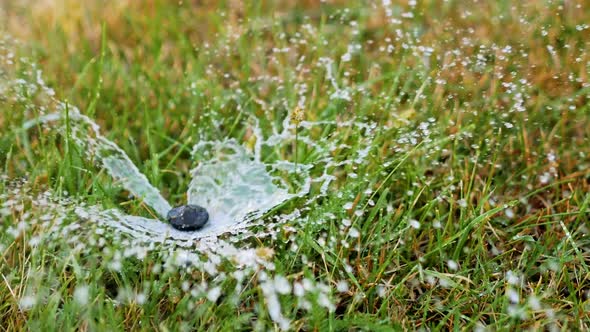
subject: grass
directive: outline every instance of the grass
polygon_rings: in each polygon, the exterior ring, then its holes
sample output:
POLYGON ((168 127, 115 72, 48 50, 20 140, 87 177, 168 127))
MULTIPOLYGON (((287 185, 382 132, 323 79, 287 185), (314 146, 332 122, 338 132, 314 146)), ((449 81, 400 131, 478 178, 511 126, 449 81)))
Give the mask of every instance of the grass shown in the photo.
POLYGON ((319 163, 321 149, 333 146, 328 155, 335 165, 325 169, 335 177, 326 196, 314 184, 309 195, 278 207, 266 219, 297 211, 300 217, 289 219, 270 236, 253 237, 238 244, 262 252, 268 261, 251 269, 239 268, 232 259, 201 254, 202 262, 215 261, 215 272, 198 265, 186 268, 173 265, 174 255, 153 249, 143 259, 138 253, 125 255, 128 243, 82 229, 45 240, 41 220, 62 218, 65 225, 79 223, 72 214, 53 213, 61 204, 38 205, 29 198, 49 190, 79 202, 117 208, 131 214, 150 216, 149 208, 133 199, 68 139, 39 128, 30 135, 19 129, 24 122, 55 106, 39 96, 37 83, 6 89, 0 82, 0 164, 3 170, 0 199, 0 330, 273 330, 282 327, 272 312, 275 298, 293 330, 487 330, 590 329, 590 246, 588 222, 590 218, 590 81, 590 6, 583 1, 534 1, 510 2, 420 1, 415 5, 398 2, 388 5, 371 1, 174 2, 162 1, 33 1, 8 1, 1 3, 0 31, 21 41, 2 45, 2 78, 38 82, 32 63, 59 98, 100 122, 104 135, 117 143, 172 204, 183 204, 193 162, 189 151, 196 141, 232 138, 252 147, 252 118, 267 135, 299 106, 306 121, 351 121, 362 125, 299 127, 298 140, 263 151, 268 161, 282 159, 304 164, 319 163), (290 291, 277 291, 285 278, 290 291), (303 297, 292 292, 306 284, 303 297), (315 147, 299 139, 303 136, 314 140, 315 147))

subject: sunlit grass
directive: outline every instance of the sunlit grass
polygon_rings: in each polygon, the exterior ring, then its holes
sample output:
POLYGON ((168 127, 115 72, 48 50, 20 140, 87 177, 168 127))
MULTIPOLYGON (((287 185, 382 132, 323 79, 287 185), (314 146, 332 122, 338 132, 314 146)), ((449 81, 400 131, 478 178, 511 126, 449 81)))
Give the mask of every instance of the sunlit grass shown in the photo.
MULTIPOLYGON (((589 73, 590 7, 583 1, 554 2, 548 1, 416 1, 326 1, 217 2, 121 1, 6 1, 0 4, 2 35, 19 38, 0 47, 1 77, 38 82, 32 63, 59 100, 65 100, 101 123, 104 135, 117 143, 170 202, 183 203, 190 178, 192 144, 200 140, 236 139, 250 149, 256 144, 252 120, 268 135, 295 109, 302 111, 301 133, 327 152, 334 165, 327 175, 335 176, 327 196, 321 197, 318 184, 307 197, 279 206, 267 218, 293 215, 271 235, 243 241, 261 260, 250 270, 239 267, 234 258, 202 256, 202 264, 186 268, 181 258, 166 251, 132 252, 123 239, 91 230, 72 230, 67 236, 45 239, 41 222, 63 218, 64 225, 77 223, 75 215, 56 211, 67 203, 30 199, 50 189, 58 198, 148 216, 148 210, 59 136, 38 129, 29 134, 18 129, 24 121, 41 114, 46 103, 24 83, 15 92, 0 81, 0 193, 0 326, 6 330, 231 329, 277 329, 288 325, 292 330, 403 329, 588 329, 590 306, 590 229, 590 146, 589 73), (305 122, 329 121, 346 125, 329 124, 305 128, 305 122)), ((284 159, 303 164, 319 162, 321 155, 298 137, 297 142, 263 151, 268 160, 284 159)))

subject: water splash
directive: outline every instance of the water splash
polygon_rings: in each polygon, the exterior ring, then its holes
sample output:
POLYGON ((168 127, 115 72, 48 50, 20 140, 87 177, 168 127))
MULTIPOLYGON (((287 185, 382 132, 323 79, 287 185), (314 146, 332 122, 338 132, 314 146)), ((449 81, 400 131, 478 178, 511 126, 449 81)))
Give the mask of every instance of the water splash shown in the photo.
MULTIPOLYGON (((192 171, 192 179, 188 191, 188 203, 206 207, 210 215, 211 221, 198 233, 203 235, 212 234, 217 234, 227 231, 240 229, 253 220, 260 218, 268 211, 288 200, 306 194, 309 190, 309 181, 298 187, 296 191, 291 194, 288 189, 289 185, 282 179, 273 175, 268 171, 294 166, 289 162, 276 163, 267 165, 260 160, 258 156, 252 155, 234 139, 223 141, 203 142, 196 145, 193 149, 193 155, 205 155, 209 158, 204 160, 192 171)), ((308 167, 299 167, 300 172, 306 172, 308 167)))
MULTIPOLYGON (((248 237, 273 237, 287 230, 290 242, 297 239, 298 226, 311 221, 307 215, 319 198, 329 194, 330 185, 342 167, 354 168, 364 162, 371 153, 373 127, 360 121, 302 121, 296 127, 289 112, 281 123, 262 129, 256 118, 250 118, 248 123, 243 123, 253 135, 249 141, 254 143, 251 149, 234 139, 218 141, 200 141, 191 152, 196 165, 191 171, 192 178, 188 190, 188 202, 206 207, 212 216, 209 225, 196 232, 180 232, 159 219, 128 215, 118 209, 104 209, 101 205, 90 206, 80 199, 69 197, 62 192, 35 193, 39 188, 31 189, 31 183, 16 185, 6 176, 0 176, 0 184, 10 189, 6 194, 0 193, 0 217, 13 216, 15 224, 6 228, 7 235, 18 239, 34 228, 34 234, 27 243, 32 247, 54 244, 70 246, 75 252, 104 255, 101 265, 120 272, 124 258, 131 257, 143 260, 148 256, 153 272, 196 269, 210 281, 190 290, 182 284, 182 290, 199 301, 203 296, 214 303, 222 289, 226 296, 241 296, 243 288, 258 284, 271 318, 285 330, 290 326, 289 307, 286 311, 281 308, 280 297, 293 296, 297 309, 306 312, 322 307, 334 311, 328 285, 310 278, 286 278, 276 271, 273 260, 274 248, 242 240, 248 237), (306 164, 286 160, 297 146, 305 149, 306 164), (353 137, 355 148, 347 145, 348 132, 340 128, 358 127, 359 136, 353 137), (288 206, 285 214, 271 212, 287 202, 298 197, 306 198, 288 206), (350 159, 340 160, 333 156, 334 150, 349 150, 350 159), (235 293, 225 287, 225 280, 234 278, 237 283, 235 293)), ((52 90, 46 87, 37 70, 32 77, 14 79, 15 74, 5 75, 0 71, 0 91, 0 96, 26 104, 20 118, 34 120, 24 121, 23 130, 48 130, 63 136, 82 151, 81 156, 96 163, 136 197, 152 208, 162 219, 167 213, 171 205, 139 170, 121 148, 101 134, 99 125, 75 108, 56 99, 52 90)))
MULTIPOLYGON (((260 161, 260 157, 249 152, 235 140, 198 142, 193 149, 193 155, 207 156, 192 172, 193 177, 188 190, 188 203, 200 205, 206 208, 210 215, 210 222, 199 231, 189 232, 182 232, 159 220, 127 215, 115 210, 106 211, 77 209, 76 213, 95 222, 102 222, 137 239, 164 243, 169 240, 174 240, 179 246, 192 246, 196 240, 208 238, 213 239, 224 233, 235 233, 246 227, 272 209, 287 200, 306 194, 309 189, 309 181, 300 186, 293 192, 288 191, 289 186, 284 179, 269 173, 275 170, 284 170, 291 171, 296 169, 290 162, 284 161, 268 165, 260 161)), ((119 181, 121 185, 154 209, 161 217, 165 217, 171 206, 159 192, 137 168, 121 148, 100 134, 100 126, 86 116, 82 115, 76 108, 68 107, 68 117, 63 112, 49 114, 27 122, 22 126, 27 130, 39 125, 44 125, 61 133, 66 133, 66 117, 69 122, 69 135, 89 159, 96 158, 113 178, 119 181), (58 125, 52 125, 57 122, 63 122, 58 125)), ((309 168, 302 165, 297 168, 300 172, 304 172, 309 168)))
POLYGON ((56 129, 61 133, 66 133, 66 122, 68 120, 69 136, 89 159, 96 158, 113 178, 120 182, 122 186, 155 210, 160 217, 165 218, 167 213, 171 208, 170 204, 139 170, 132 162, 124 151, 113 142, 109 140, 100 133, 100 126, 88 117, 81 114, 77 108, 60 103, 57 108, 62 112, 48 114, 26 122, 22 127, 27 130, 40 125, 49 125, 55 122, 63 122, 51 129, 56 129), (66 116, 66 107, 68 111, 66 116))
POLYGON ((192 155, 195 165, 191 172, 192 179, 187 190, 188 203, 201 205, 210 212, 210 223, 200 230, 192 232, 179 232, 163 221, 171 205, 138 169, 122 149, 102 134, 98 124, 75 107, 58 100, 52 90, 46 86, 37 67, 23 62, 32 69, 20 78, 16 71, 0 73, 6 79, 0 82, 2 95, 29 105, 23 113, 25 121, 23 127, 25 131, 40 129, 53 131, 77 146, 82 156, 105 170, 124 188, 153 209, 159 218, 146 218, 128 215, 117 209, 105 210, 99 207, 89 207, 81 204, 71 211, 81 220, 106 227, 134 241, 148 244, 159 243, 191 248, 224 247, 228 243, 236 243, 247 236, 273 236, 285 222, 305 222, 303 215, 318 198, 328 195, 331 183, 339 177, 335 173, 343 167, 355 168, 369 156, 375 127, 362 121, 301 121, 297 125, 291 121, 292 111, 287 112, 281 123, 268 123, 271 127, 262 129, 256 117, 250 117, 244 124, 253 135, 251 149, 234 139, 215 141, 202 141, 193 146, 192 155), (292 199, 308 196, 297 208, 284 215, 276 214, 269 218, 270 212, 292 199), (307 164, 286 160, 296 146, 306 149, 307 164), (360 134, 355 140, 355 148, 344 143, 347 139, 346 132, 339 129, 355 126, 360 134), (334 150, 350 150, 350 158, 338 161, 332 157, 334 150), (327 131, 331 132, 329 138, 323 135, 327 131))

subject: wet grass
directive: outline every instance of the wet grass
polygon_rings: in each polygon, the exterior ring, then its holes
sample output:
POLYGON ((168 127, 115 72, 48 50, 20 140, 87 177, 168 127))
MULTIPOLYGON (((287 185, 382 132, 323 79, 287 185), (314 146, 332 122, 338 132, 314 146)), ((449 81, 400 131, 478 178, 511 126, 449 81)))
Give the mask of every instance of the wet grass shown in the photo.
MULTIPOLYGON (((217 277, 237 271, 230 260, 219 262, 216 272, 167 268, 166 255, 125 256, 125 243, 96 245, 74 231, 68 241, 32 242, 41 232, 34 222, 48 213, 24 197, 48 190, 91 204, 120 208, 130 214, 149 216, 148 207, 133 199, 66 139, 36 129, 31 136, 18 129, 24 121, 41 113, 48 104, 26 85, 0 98, 0 161, 3 172, 0 247, 0 328, 4 330, 157 330, 202 329, 220 330, 279 329, 268 307, 272 299, 264 285, 265 277, 286 278, 290 286, 314 283, 304 291, 309 307, 295 294, 280 294, 281 309, 293 330, 485 329, 496 330, 547 329, 588 330, 590 321, 590 243, 588 223, 590 216, 590 81, 590 6, 583 1, 555 2, 509 2, 421 1, 416 4, 344 1, 322 3, 285 1, 245 4, 235 1, 219 2, 113 1, 107 5, 97 1, 3 1, 0 30, 21 41, 2 45, 2 75, 37 83, 37 76, 24 61, 37 64, 47 87, 101 124, 104 134, 117 143, 172 204, 183 203, 189 180, 191 146, 198 140, 232 138, 252 147, 251 119, 256 118, 267 133, 298 106, 305 121, 351 121, 376 125, 370 133, 360 126, 325 126, 305 132, 321 147, 334 142, 333 161, 355 160, 368 147, 366 158, 330 169, 335 178, 328 195, 306 204, 320 189, 313 187, 308 197, 281 206, 273 215, 299 210, 301 214, 273 236, 250 240, 246 245, 268 251, 275 269, 261 268, 248 274, 241 290, 235 293, 237 279, 217 277), (26 194, 13 182, 26 178, 26 194), (205 295, 189 293, 202 286, 205 295), (218 297, 210 295, 215 286, 221 290, 218 297), (326 287, 330 303, 322 305, 326 287)), ((313 149, 300 142, 265 152, 268 158, 310 163, 319 160, 313 149)))

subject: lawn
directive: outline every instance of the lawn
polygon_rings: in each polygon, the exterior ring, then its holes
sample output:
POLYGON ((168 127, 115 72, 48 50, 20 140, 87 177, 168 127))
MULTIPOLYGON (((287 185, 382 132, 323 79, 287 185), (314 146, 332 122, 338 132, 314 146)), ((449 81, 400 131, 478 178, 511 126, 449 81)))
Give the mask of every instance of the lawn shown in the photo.
POLYGON ((590 330, 590 4, 586 1, 475 1, 375 1, 329 0, 324 1, 4 0, 0 8, 0 330, 65 331, 176 330, 337 330, 590 330), (259 212, 211 237, 167 240, 168 233, 139 230, 124 220, 165 221, 157 206, 121 173, 150 187, 174 207, 199 198, 238 214, 255 200, 259 212), (129 160, 115 171, 105 160, 129 160), (30 122, 51 114, 60 115, 53 121, 30 122))

